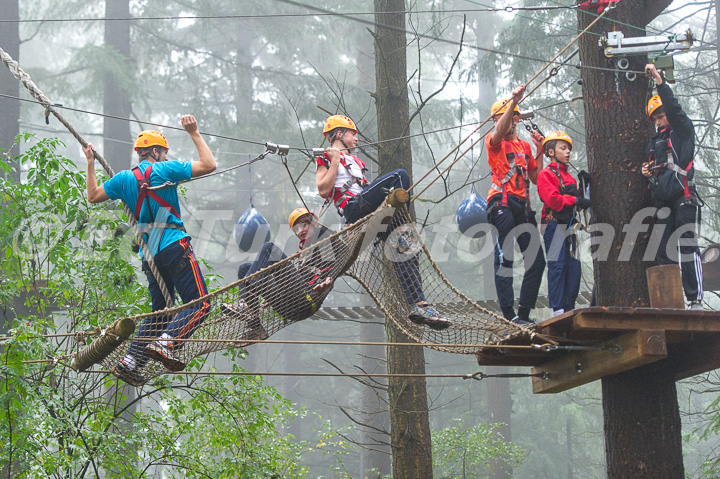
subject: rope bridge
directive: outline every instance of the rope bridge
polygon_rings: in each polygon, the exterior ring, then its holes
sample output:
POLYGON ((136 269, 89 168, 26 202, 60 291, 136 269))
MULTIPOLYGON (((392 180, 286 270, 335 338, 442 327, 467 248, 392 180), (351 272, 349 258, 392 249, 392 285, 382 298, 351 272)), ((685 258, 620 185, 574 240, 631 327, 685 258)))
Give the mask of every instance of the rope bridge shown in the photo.
POLYGON ((432 344, 430 348, 454 353, 473 354, 483 345, 498 337, 528 333, 529 331, 478 305, 451 285, 431 258, 416 229, 404 204, 392 205, 392 194, 385 205, 372 214, 289 257, 192 302, 170 309, 124 318, 113 325, 124 324, 127 338, 127 321, 135 323, 135 335, 127 341, 111 330, 74 356, 72 367, 82 371, 97 362, 112 370, 129 354, 134 360, 132 376, 138 383, 171 370, 179 370, 193 358, 223 349, 244 347, 252 341, 264 340, 292 323, 311 317, 318 310, 332 288, 322 285, 345 274, 355 279, 367 290, 385 316, 414 341, 432 344), (419 296, 432 304, 453 323, 442 332, 409 320, 411 304, 419 296), (146 350, 173 320, 179 324, 170 348, 177 363, 167 363, 152 359, 146 350))

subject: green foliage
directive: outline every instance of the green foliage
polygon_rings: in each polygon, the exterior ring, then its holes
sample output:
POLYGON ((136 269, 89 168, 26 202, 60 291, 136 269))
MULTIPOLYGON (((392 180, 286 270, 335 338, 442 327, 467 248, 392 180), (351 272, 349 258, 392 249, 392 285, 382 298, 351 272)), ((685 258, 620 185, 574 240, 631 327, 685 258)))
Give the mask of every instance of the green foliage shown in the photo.
POLYGON ((463 426, 464 420, 459 417, 450 421, 452 425, 442 430, 432 434, 433 454, 433 469, 435 477, 448 478, 459 478, 466 479, 487 477, 491 470, 491 464, 501 461, 515 467, 520 466, 524 458, 523 449, 511 442, 507 442, 497 434, 496 429, 501 425, 480 424, 470 427, 463 426))
MULTIPOLYGON (((43 333, 73 332, 107 324, 117 318, 148 309, 147 289, 136 281, 128 235, 116 234, 123 218, 104 206, 88 207, 84 198, 84 174, 76 170, 75 164, 55 153, 61 143, 50 139, 38 141, 30 135, 21 136, 26 151, 18 160, 29 169, 27 182, 0 181, 2 200, 0 235, 2 275, 0 298, 11 321, 8 337, 0 342, 0 464, 7 467, 8 477, 37 478, 128 477, 217 478, 306 478, 309 469, 302 463, 306 454, 344 455, 347 446, 337 439, 327 423, 319 433, 319 444, 297 441, 283 430, 291 420, 304 418, 305 412, 296 410, 272 388, 264 385, 260 377, 236 376, 229 379, 217 376, 178 377, 173 380, 160 379, 140 390, 125 388, 111 375, 75 373, 65 366, 77 345, 71 337, 46 338, 43 333)), ((342 475, 344 468, 338 456, 333 467, 336 475, 342 475)), ((198 357, 190 367, 202 368, 206 360, 198 357)))

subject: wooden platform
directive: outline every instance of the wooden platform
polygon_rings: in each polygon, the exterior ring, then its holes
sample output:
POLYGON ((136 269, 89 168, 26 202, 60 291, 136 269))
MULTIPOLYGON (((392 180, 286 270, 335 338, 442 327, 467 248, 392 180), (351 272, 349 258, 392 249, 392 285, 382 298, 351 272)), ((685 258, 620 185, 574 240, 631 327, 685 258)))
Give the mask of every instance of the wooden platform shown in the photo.
POLYGON ((545 321, 533 328, 538 335, 532 338, 525 335, 507 338, 497 343, 503 345, 535 345, 535 350, 483 348, 476 354, 480 366, 531 366, 533 373, 547 373, 545 378, 533 378, 533 392, 538 393, 556 393, 659 360, 665 360, 678 380, 720 368, 720 312, 672 309, 590 307, 572 311, 545 321), (561 347, 555 350, 546 338, 550 339, 561 347))

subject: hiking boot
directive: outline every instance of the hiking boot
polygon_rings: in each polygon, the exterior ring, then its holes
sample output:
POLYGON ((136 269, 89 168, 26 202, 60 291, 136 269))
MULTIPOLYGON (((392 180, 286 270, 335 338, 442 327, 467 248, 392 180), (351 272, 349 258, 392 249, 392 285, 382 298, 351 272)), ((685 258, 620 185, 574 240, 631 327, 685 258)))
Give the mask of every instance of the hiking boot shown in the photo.
POLYGON ((229 303, 220 305, 220 310, 223 314, 234 317, 239 317, 246 313, 248 308, 244 301, 241 300, 234 303, 229 303))
POLYGON ((414 323, 426 325, 431 328, 438 331, 446 329, 452 324, 450 320, 442 315, 435 309, 431 305, 427 304, 424 305, 414 304, 408 317, 414 323))
POLYGON ((121 361, 113 368, 113 374, 120 379, 126 383, 131 386, 138 387, 144 385, 147 381, 147 379, 138 373, 128 367, 125 363, 121 361))
POLYGON ((528 326, 533 326, 536 324, 535 321, 530 319, 526 320, 520 318, 517 315, 509 321, 513 323, 523 326, 530 327, 528 326))
POLYGON ((701 301, 698 301, 694 300, 689 303, 688 309, 691 310, 701 311, 704 310, 703 306, 701 301))
POLYGON ((154 341, 147 346, 145 350, 146 354, 152 359, 161 363, 169 370, 174 372, 181 371, 186 367, 186 363, 179 359, 176 354, 168 347, 163 345, 158 341, 154 341))

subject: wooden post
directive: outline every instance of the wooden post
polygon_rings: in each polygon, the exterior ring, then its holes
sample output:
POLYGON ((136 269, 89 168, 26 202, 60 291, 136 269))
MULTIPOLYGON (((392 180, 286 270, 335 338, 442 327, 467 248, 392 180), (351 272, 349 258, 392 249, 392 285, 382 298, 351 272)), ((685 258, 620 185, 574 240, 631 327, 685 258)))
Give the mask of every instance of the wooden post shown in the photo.
POLYGON ((646 272, 650 304, 651 308, 665 309, 663 308, 684 309, 685 305, 680 266, 675 263, 670 265, 662 265, 648 268, 646 272))
POLYGON ((398 188, 391 191, 387 198, 388 204, 396 208, 398 208, 407 203, 409 196, 407 191, 401 188, 398 188))
POLYGON ((77 353, 70 366, 76 371, 81 372, 104 359, 112 353, 122 342, 130 337, 135 332, 135 325, 134 321, 128 318, 123 318, 105 329, 104 334, 102 335, 85 348, 77 353))

